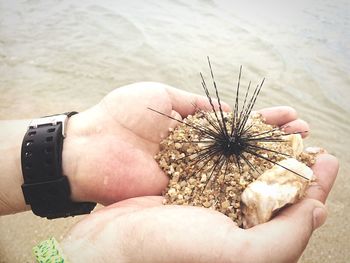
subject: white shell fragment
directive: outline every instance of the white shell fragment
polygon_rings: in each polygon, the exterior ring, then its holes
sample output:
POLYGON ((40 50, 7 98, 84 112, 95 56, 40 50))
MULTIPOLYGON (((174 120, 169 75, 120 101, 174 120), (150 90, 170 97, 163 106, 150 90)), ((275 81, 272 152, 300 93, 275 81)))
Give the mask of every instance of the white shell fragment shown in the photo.
POLYGON ((274 212, 288 204, 294 203, 304 196, 305 192, 313 178, 313 171, 303 163, 293 158, 289 158, 279 162, 280 166, 275 165, 270 169, 266 171, 256 180, 247 186, 247 187, 242 194, 241 199, 242 203, 243 223, 243 228, 249 228, 268 221, 272 216, 274 212), (283 166, 303 176, 302 177, 281 167, 283 166))
POLYGON ((290 141, 291 143, 292 148, 294 157, 299 156, 303 151, 303 142, 302 138, 300 134, 289 134, 286 139, 290 141))

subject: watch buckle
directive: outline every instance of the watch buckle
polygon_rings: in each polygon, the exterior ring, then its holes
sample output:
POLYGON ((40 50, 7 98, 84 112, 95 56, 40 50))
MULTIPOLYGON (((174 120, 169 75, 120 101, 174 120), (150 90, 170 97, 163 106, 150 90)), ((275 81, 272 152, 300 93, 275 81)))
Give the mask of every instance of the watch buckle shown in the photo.
POLYGON ((30 123, 29 124, 28 128, 36 128, 40 126, 47 125, 57 125, 57 123, 61 122, 62 124, 62 135, 65 139, 66 135, 66 127, 68 119, 68 116, 64 114, 60 114, 62 115, 55 115, 43 117, 42 118, 32 119, 30 123))

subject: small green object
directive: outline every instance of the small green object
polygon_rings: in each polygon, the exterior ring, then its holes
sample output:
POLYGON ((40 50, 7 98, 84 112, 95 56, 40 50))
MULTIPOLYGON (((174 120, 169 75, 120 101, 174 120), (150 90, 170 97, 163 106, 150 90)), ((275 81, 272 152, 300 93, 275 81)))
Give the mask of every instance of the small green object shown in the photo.
POLYGON ((57 241, 54 237, 51 238, 46 240, 41 242, 41 243, 34 247, 33 248, 33 252, 36 258, 37 262, 42 263, 68 263, 63 254, 58 242, 57 241))

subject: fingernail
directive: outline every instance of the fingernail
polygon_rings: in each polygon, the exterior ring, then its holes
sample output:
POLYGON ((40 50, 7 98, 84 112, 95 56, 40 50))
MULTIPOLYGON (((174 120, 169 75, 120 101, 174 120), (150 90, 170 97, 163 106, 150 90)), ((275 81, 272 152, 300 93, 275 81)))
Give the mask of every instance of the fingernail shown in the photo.
POLYGON ((318 228, 323 225, 326 219, 327 215, 326 209, 324 208, 318 207, 313 210, 313 230, 317 229, 318 228))

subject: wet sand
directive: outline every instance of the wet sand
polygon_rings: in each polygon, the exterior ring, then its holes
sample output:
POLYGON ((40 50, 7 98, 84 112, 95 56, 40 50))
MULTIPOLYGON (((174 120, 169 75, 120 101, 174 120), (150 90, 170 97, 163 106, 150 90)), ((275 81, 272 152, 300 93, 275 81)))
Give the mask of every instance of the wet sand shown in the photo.
MULTIPOLYGON (((347 45, 350 41, 350 19, 346 11, 349 7, 348 0, 302 1, 294 1, 282 6, 276 0, 272 5, 267 3, 250 6, 233 1, 206 1, 201 4, 190 1, 159 1, 149 0, 142 4, 131 1, 120 6, 109 0, 74 3, 68 0, 43 2, 27 1, 23 2, 0 0, 0 119, 30 118, 74 110, 81 111, 97 102, 113 88, 133 82, 149 80, 163 82, 185 90, 201 93, 199 71, 207 74, 206 55, 211 57, 223 100, 231 101, 239 66, 243 65, 243 83, 256 82, 267 76, 264 87, 255 108, 287 104, 297 109, 300 117, 306 120, 311 126, 311 133, 304 146, 321 146, 339 158, 342 167, 327 203, 329 214, 326 224, 314 234, 300 262, 304 263, 347 262, 350 258, 350 223, 350 180, 348 174, 350 167, 350 119, 350 89, 350 54, 347 45)), ((29 212, 21 214, 0 217, 0 262, 32 262, 31 247, 38 242, 51 236, 60 239, 74 223, 83 217, 50 221, 38 218, 29 212)))

